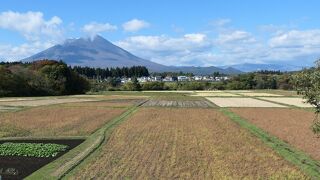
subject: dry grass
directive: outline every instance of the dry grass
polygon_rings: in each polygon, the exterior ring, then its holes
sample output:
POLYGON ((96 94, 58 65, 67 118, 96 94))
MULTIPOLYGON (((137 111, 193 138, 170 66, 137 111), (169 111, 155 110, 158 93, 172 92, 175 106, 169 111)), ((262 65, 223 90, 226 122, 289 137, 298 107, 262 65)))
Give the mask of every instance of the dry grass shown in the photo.
POLYGON ((263 129, 273 135, 278 137, 286 142, 307 153, 317 160, 320 160, 320 151, 319 153, 320 145, 320 141, 318 137, 312 132, 310 128, 313 122, 314 116, 315 116, 313 112, 297 109, 291 109, 269 108, 233 108, 232 111, 238 114, 252 123, 263 129))
POLYGON ((0 114, 0 137, 25 136, 58 136, 81 135, 87 135, 91 133, 106 123, 110 120, 124 112, 126 110, 123 108, 113 108, 94 106, 92 105, 80 107, 82 106, 55 106, 39 107, 26 110, 22 111, 6 113, 0 114))
POLYGON ((7 106, 40 106, 56 104, 67 103, 75 102, 79 102, 96 101, 93 99, 89 99, 65 98, 57 99, 59 98, 51 98, 49 99, 28 100, 24 100, 20 101, 21 100, 13 101, 2 101, 1 100, 0 105, 7 106))
POLYGON ((284 96, 282 95, 274 94, 266 93, 262 93, 248 92, 239 92, 238 94, 245 96, 260 97, 267 97, 272 96, 270 97, 275 96, 284 96))
POLYGON ((75 107, 73 106, 80 107, 128 107, 138 103, 142 101, 143 100, 137 99, 127 99, 129 100, 124 99, 121 99, 117 100, 106 100, 95 102, 88 102, 82 103, 84 102, 72 103, 67 103, 62 105, 64 106, 68 106, 75 107))
POLYGON ((220 107, 285 107, 285 106, 277 104, 264 101, 251 98, 222 98, 216 97, 218 98, 207 98, 207 99, 215 104, 220 107))
POLYGON ((106 145, 102 147, 101 154, 73 177, 75 179, 190 179, 264 179, 268 178, 272 179, 305 179, 306 177, 298 170, 280 157, 273 151, 265 146, 262 142, 240 127, 232 122, 221 113, 212 109, 196 109, 142 108, 139 112, 135 114, 116 129, 106 145))
POLYGON ((305 100, 301 98, 291 98, 293 97, 287 98, 273 98, 269 97, 261 98, 263 97, 259 98, 262 99, 275 102, 291 105, 298 107, 313 107, 313 106, 307 103, 304 103, 305 100))
POLYGON ((157 92, 162 93, 192 93, 195 91, 181 90, 163 90, 157 91, 151 90, 153 91, 141 91, 144 92, 148 92, 146 93, 150 92, 157 93, 157 92))
POLYGON ((240 95, 230 93, 222 92, 215 92, 207 93, 209 92, 205 92, 201 93, 197 93, 190 96, 199 96, 203 97, 216 96, 216 97, 223 96, 227 97, 230 96, 228 97, 233 96, 231 97, 235 96, 239 96, 240 95))
POLYGON ((0 98, 0 102, 4 102, 19 101, 31 100, 33 99, 28 98, 0 98))

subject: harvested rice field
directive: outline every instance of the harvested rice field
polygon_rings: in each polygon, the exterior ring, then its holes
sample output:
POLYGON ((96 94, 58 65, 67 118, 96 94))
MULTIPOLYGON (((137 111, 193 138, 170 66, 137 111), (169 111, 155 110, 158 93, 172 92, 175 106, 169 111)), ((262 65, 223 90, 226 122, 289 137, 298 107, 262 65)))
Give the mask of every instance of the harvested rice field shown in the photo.
POLYGON ((308 178, 302 172, 282 158, 258 139, 231 121, 220 112, 214 109, 156 108, 142 108, 118 127, 112 134, 109 140, 101 149, 100 154, 79 171, 73 173, 72 179, 279 179, 283 178, 288 179, 304 179, 308 178))
POLYGON ((30 100, 26 100, 20 101, 22 100, 12 101, 1 101, 0 103, 0 107, 1 105, 4 106, 40 106, 56 104, 68 103, 75 102, 80 102, 97 101, 93 99, 88 99, 64 98, 60 98, 62 99, 54 98, 49 98, 51 99, 46 99, 30 100))
POLYGON ((34 136, 76 136, 89 135, 107 122, 123 113, 127 108, 121 108, 103 107, 100 101, 94 106, 93 101, 87 106, 82 106, 88 104, 74 104, 74 106, 63 106, 61 105, 38 107, 15 112, 0 113, 0 137, 34 136))
POLYGON ((262 93, 248 92, 238 92, 240 93, 236 93, 244 96, 260 97, 267 97, 272 96, 270 97, 275 96, 284 96, 282 95, 274 94, 266 93, 262 93))
POLYGON ((300 150, 305 152, 313 158, 320 161, 320 142, 318 137, 312 132, 310 128, 313 122, 315 116, 313 112, 306 111, 301 109, 291 109, 269 108, 232 108, 232 111, 254 124, 260 128, 292 145, 296 148, 300 150))
POLYGON ((22 98, 2 98, 1 97, 0 102, 5 102, 18 101, 30 100, 32 99, 22 98))
POLYGON ((141 91, 147 93, 149 92, 150 93, 193 93, 194 91, 181 90, 175 91, 177 90, 162 90, 160 91, 141 91))
POLYGON ((215 106, 211 103, 207 101, 203 100, 181 100, 177 101, 163 100, 154 100, 152 99, 143 104, 143 106, 148 107, 185 107, 185 108, 189 107, 193 107, 206 108, 213 107, 215 106))
POLYGON ((227 91, 223 91, 225 92, 238 93, 249 93, 254 91, 250 90, 225 90, 227 91))
POLYGON ((220 107, 287 107, 282 105, 281 105, 273 103, 255 99, 251 98, 225 98, 217 97, 211 98, 207 97, 206 99, 207 99, 216 105, 220 107))
POLYGON ((139 99, 111 99, 109 100, 105 100, 94 102, 87 102, 83 103, 83 102, 74 103, 70 103, 62 104, 62 106, 69 106, 73 107, 77 106, 84 107, 112 107, 116 108, 121 107, 128 107, 142 102, 145 100, 139 99))
POLYGON ((221 96, 226 97, 231 97, 238 96, 240 95, 230 93, 222 92, 213 92, 211 93, 199 93, 193 94, 190 96, 195 96, 208 97, 213 96, 217 97, 221 96))
POLYGON ((4 112, 9 111, 19 110, 21 108, 17 107, 4 106, 0 106, 0 112, 4 112))
POLYGON ((280 103, 285 104, 292 105, 298 107, 313 107, 310 104, 304 103, 304 99, 300 98, 291 97, 287 98, 275 98, 267 97, 261 98, 263 97, 259 98, 262 99, 266 100, 280 103))
POLYGON ((197 93, 220 93, 225 91, 219 90, 201 90, 199 91, 194 91, 197 93))

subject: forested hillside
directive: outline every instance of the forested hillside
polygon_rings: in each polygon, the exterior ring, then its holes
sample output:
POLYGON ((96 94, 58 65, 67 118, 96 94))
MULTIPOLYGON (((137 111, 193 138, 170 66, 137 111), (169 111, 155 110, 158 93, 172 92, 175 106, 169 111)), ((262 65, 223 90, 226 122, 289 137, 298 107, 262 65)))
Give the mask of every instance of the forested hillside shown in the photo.
POLYGON ((14 63, 4 62, 0 63, 0 96, 30 96, 53 95, 58 95, 79 94, 84 93, 90 88, 89 83, 86 79, 82 77, 77 73, 70 69, 65 63, 51 60, 40 60, 30 63, 12 62, 14 63))

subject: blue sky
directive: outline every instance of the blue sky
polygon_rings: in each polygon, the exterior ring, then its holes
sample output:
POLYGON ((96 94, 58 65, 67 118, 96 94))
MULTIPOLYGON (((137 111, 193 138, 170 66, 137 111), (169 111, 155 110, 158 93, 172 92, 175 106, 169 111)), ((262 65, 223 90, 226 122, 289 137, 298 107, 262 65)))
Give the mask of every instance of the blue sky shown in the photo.
POLYGON ((299 0, 267 0, 263 1, 251 0, 218 0, 178 1, 168 0, 156 1, 138 0, 132 1, 126 0, 102 1, 92 0, 88 1, 62 0, 33 1, 29 0, 2 0, 0 7, 0 59, 12 60, 26 57, 63 41, 68 38, 90 37, 99 34, 121 47, 143 58, 167 65, 178 65, 213 66, 243 63, 275 63, 301 65, 311 65, 313 61, 320 57, 320 15, 319 11, 320 1, 314 0, 303 1, 299 0))

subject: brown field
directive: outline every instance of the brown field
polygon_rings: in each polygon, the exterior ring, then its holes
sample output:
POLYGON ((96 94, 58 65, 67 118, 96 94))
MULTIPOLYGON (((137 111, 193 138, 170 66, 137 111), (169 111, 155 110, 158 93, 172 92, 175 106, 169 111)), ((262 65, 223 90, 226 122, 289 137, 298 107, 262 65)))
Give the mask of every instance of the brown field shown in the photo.
POLYGON ((231 121, 220 112, 214 109, 168 108, 141 108, 137 113, 123 123, 115 130, 107 143, 103 146, 99 155, 92 161, 74 175, 73 179, 245 179, 264 179, 269 178, 280 179, 305 179, 306 177, 298 170, 278 155, 264 144, 258 139, 231 121))
POLYGON ((91 104, 94 102, 90 102, 89 106, 61 106, 59 105, 42 107, 38 107, 21 111, 4 113, 0 114, 0 137, 29 136, 58 136, 81 135, 87 135, 91 133, 106 123, 110 120, 124 112, 126 108, 113 108, 94 106, 91 104))
POLYGON ((0 105, 7 106, 40 106, 56 104, 68 103, 75 102, 80 102, 97 101, 94 99, 89 99, 65 98, 60 98, 62 99, 56 98, 48 98, 50 99, 46 99, 28 100, 24 100, 6 101, 2 101, 1 100, 0 105))
POLYGON ((268 132, 273 135, 278 137, 286 142, 303 151, 307 153, 315 159, 320 160, 320 139, 316 137, 313 133, 310 128, 312 124, 313 120, 315 116, 313 112, 311 112, 299 109, 289 109, 267 108, 233 108, 232 111, 238 114, 252 123, 268 132))
POLYGON ((143 106, 154 107, 200 107, 204 108, 213 107, 214 105, 206 101, 202 100, 181 100, 177 101, 163 100, 150 100, 143 104, 143 106))
POLYGON ((64 106, 77 106, 86 107, 84 106, 91 107, 128 107, 143 101, 144 100, 138 99, 122 99, 116 100, 110 99, 112 100, 107 100, 95 102, 88 102, 82 103, 84 102, 74 103, 68 103, 62 105, 64 106))

